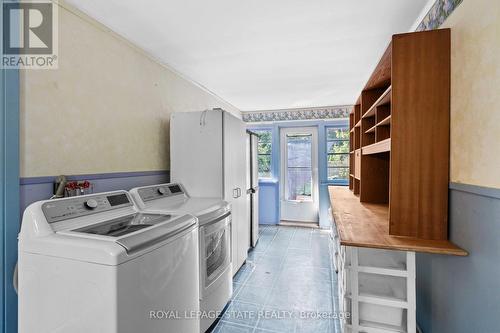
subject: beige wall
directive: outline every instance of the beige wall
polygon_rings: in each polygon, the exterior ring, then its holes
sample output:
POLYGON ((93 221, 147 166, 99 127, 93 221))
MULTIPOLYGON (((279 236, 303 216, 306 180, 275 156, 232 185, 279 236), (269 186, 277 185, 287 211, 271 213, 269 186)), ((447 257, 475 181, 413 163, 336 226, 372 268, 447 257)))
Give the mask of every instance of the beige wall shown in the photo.
POLYGON ((65 4, 59 10, 59 70, 25 71, 21 73, 21 177, 46 176, 50 175, 160 170, 169 170, 169 116, 171 112, 201 110, 214 107, 220 107, 239 115, 239 110, 202 88, 183 78, 171 70, 155 61, 140 50, 88 17, 65 4))
POLYGON ((482 0, 465 0, 446 21, 443 27, 452 28, 451 126, 451 181, 456 182, 489 187, 500 188, 500 1, 482 0))

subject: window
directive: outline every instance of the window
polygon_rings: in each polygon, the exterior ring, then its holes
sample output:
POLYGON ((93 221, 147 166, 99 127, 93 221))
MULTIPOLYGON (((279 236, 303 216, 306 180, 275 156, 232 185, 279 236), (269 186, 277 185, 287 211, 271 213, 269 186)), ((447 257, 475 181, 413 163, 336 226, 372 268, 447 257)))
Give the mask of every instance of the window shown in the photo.
POLYGON ((259 135, 258 146, 258 158, 259 178, 272 178, 271 166, 271 162, 272 158, 271 159, 272 143, 272 130, 252 130, 259 135))
POLYGON ((333 127, 331 128, 327 128, 327 159, 328 181, 340 184, 347 184, 349 175, 349 130, 345 127, 333 127))
POLYGON ((286 163, 287 173, 287 200, 296 201, 312 201, 312 147, 313 139, 312 134, 287 134, 286 139, 287 159, 286 163))

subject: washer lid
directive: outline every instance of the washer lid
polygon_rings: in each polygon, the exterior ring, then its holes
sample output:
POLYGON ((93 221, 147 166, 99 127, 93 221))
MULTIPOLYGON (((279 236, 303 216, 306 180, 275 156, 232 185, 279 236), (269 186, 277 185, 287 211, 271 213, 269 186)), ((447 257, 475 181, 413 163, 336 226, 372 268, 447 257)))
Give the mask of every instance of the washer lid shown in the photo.
POLYGON ((123 216, 103 222, 71 230, 73 232, 97 235, 112 237, 120 237, 140 230, 146 228, 151 227, 157 224, 172 221, 172 215, 159 214, 136 213, 129 215, 123 216))
POLYGON ((197 221, 195 217, 187 214, 183 215, 149 214, 145 212, 125 215, 108 220, 72 229, 61 230, 46 236, 27 240, 21 239, 19 243, 20 252, 30 253, 106 265, 117 265, 136 258, 163 246, 179 235, 183 235, 196 227, 197 221))

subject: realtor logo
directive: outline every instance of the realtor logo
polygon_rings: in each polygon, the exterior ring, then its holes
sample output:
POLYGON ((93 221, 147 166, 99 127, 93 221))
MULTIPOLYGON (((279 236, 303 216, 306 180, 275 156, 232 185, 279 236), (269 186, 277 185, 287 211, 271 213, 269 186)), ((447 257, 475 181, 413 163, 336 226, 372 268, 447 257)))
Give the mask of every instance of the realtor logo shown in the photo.
POLYGON ((5 69, 11 68, 28 69, 57 69, 57 5, 50 0, 44 1, 2 1, 2 63, 1 67, 5 69))

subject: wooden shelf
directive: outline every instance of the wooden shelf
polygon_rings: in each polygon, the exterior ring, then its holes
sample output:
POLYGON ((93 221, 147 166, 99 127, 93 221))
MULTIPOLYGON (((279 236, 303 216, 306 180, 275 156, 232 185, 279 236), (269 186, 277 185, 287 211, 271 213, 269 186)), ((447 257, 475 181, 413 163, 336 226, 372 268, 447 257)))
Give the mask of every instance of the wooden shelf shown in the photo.
POLYGON ((360 247, 408 251, 460 256, 468 256, 467 252, 447 240, 427 240, 418 238, 395 236, 389 235, 389 210, 388 205, 361 203, 358 197, 353 194, 348 188, 337 186, 329 186, 330 197, 333 216, 339 233, 341 245, 360 247))
POLYGON ((359 120, 355 125, 354 127, 357 128, 355 127, 360 127, 361 125, 361 120, 359 120))
POLYGON ((384 119, 377 124, 376 126, 380 126, 389 125, 391 122, 391 115, 390 115, 384 119))
POLYGON ((377 106, 386 105, 384 104, 389 104, 391 100, 391 94, 392 86, 389 86, 387 89, 373 104, 362 116, 362 118, 365 118, 370 117, 375 115, 375 111, 377 106))
POLYGON ((391 150, 391 138, 366 146, 362 148, 362 155, 367 155, 388 152, 391 150))
POLYGON ((375 126, 374 126, 370 128, 366 131, 364 132, 367 133, 374 133, 377 126, 376 124, 375 126))

